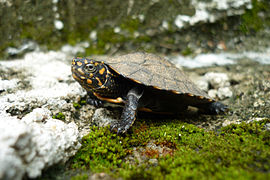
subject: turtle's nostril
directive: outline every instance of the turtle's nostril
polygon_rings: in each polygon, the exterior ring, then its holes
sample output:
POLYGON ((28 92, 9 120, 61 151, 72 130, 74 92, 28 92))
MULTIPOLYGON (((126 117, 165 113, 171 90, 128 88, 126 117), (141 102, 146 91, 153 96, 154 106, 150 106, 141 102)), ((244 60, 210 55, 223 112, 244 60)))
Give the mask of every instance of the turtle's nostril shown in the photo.
POLYGON ((75 65, 76 64, 78 60, 75 58, 73 58, 72 61, 72 65, 75 65))

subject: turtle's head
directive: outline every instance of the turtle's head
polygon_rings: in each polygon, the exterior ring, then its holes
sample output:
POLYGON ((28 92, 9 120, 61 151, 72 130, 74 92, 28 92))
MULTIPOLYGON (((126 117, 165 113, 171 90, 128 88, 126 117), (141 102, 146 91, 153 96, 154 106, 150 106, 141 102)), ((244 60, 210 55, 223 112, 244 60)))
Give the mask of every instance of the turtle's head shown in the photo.
POLYGON ((72 67, 71 69, 73 78, 77 81, 87 90, 92 90, 90 91, 97 89, 104 88, 109 77, 108 72, 108 66, 103 62, 97 61, 92 59, 82 58, 74 58, 72 61, 72 67))

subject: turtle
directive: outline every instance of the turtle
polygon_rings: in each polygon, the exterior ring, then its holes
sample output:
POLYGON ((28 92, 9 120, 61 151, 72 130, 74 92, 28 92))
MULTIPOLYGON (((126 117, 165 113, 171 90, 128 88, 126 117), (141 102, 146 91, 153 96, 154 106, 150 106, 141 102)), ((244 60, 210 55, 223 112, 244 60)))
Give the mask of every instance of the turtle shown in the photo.
POLYGON ((87 91, 88 97, 87 102, 97 107, 101 107, 105 101, 112 103, 119 103, 123 105, 123 109, 119 123, 112 124, 111 129, 118 133, 125 133, 131 127, 135 120, 137 111, 140 110, 150 112, 160 112, 176 114, 185 110, 190 106, 196 107, 204 113, 213 115, 223 113, 227 110, 227 106, 213 99, 205 92, 199 88, 185 75, 183 71, 178 68, 172 63, 166 59, 154 54, 139 52, 108 58, 104 61, 93 59, 77 57, 72 59, 72 65, 71 69, 73 78, 87 91))

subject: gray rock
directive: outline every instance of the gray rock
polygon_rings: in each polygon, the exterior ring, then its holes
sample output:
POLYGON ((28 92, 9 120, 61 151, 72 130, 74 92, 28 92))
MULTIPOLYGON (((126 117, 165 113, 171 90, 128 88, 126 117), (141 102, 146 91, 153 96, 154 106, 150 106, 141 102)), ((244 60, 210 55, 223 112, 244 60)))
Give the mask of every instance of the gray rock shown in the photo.
POLYGON ((64 53, 51 51, 47 53, 41 52, 35 52, 29 53, 22 59, 11 61, 0 61, 0 70, 8 77, 12 77, 10 73, 20 72, 18 76, 14 79, 0 81, 1 89, 5 90, 0 97, 0 179, 21 179, 25 176, 31 178, 35 178, 41 175, 42 170, 54 164, 67 161, 69 157, 73 156, 81 146, 80 143, 81 136, 78 130, 78 126, 69 119, 67 123, 56 119, 52 119, 52 115, 56 112, 63 112, 64 115, 75 111, 72 103, 65 100, 74 100, 78 95, 82 95, 85 93, 78 84, 74 82, 68 83, 64 81, 71 81, 69 63, 64 62, 65 59, 70 59, 64 53), (17 84, 28 80, 29 84, 25 89, 18 89, 17 84))
POLYGON ((219 19, 223 17, 225 13, 227 16, 230 16, 242 14, 245 12, 245 8, 249 8, 248 9, 252 8, 251 0, 241 0, 243 1, 235 0, 211 0, 207 1, 195 0, 191 0, 191 4, 195 9, 195 14, 191 16, 180 14, 177 16, 174 22, 177 27, 181 29, 188 26, 193 25, 200 22, 214 22, 219 19))
POLYGON ((113 178, 109 175, 103 172, 99 173, 96 173, 92 175, 87 179, 89 180, 111 180, 115 179, 113 178))
POLYGON ((208 91, 208 95, 213 98, 217 98, 223 100, 223 99, 231 97, 233 94, 231 89, 230 88, 230 81, 228 75, 224 73, 209 72, 204 75, 204 76, 197 80, 196 84, 205 91, 208 91), (214 89, 209 89, 209 87, 211 87, 214 89))
POLYGON ((267 131, 270 131, 270 123, 266 123, 268 124, 264 124, 266 125, 264 126, 267 131))
POLYGON ((50 116, 50 111, 47 109, 40 109, 36 109, 21 120, 8 116, 0 118, 0 147, 1 145, 0 154, 0 179, 21 179, 25 174, 29 177, 32 178, 38 177, 41 173, 43 169, 57 163, 67 161, 70 156, 74 155, 81 145, 79 142, 80 138, 77 126, 73 123, 66 124, 60 120, 52 119, 50 116))
POLYGON ((104 108, 99 108, 97 109, 96 109, 93 115, 92 120, 93 123, 98 126, 103 126, 101 127, 107 126, 113 123, 118 121, 111 112, 104 108))
POLYGON ((217 89, 221 87, 229 87, 230 85, 229 79, 228 75, 224 73, 209 72, 205 74, 203 78, 213 87, 215 88, 213 89, 217 89))
POLYGON ((37 50, 39 49, 38 44, 32 41, 27 41, 19 47, 18 48, 10 47, 6 49, 7 54, 11 56, 14 56, 21 55, 27 52, 37 50))
POLYGON ((233 95, 232 90, 228 87, 222 87, 217 90, 217 95, 219 99, 223 99, 231 97, 233 95))
POLYGON ((158 160, 156 159, 149 159, 148 162, 153 165, 156 166, 158 165, 158 160))

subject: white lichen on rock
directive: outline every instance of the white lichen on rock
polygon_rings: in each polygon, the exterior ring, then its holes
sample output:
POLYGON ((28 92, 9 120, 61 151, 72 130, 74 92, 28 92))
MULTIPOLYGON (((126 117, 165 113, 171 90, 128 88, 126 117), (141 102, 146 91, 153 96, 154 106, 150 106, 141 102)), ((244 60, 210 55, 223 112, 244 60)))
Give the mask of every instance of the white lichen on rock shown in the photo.
POLYGON ((179 14, 176 18, 174 22, 175 24, 178 28, 182 28, 189 25, 193 25, 199 22, 213 22, 223 17, 225 13, 228 16, 239 15, 244 13, 245 9, 252 8, 252 4, 251 0, 240 0, 242 1, 236 0, 212 0, 208 1, 192 0, 191 4, 195 9, 195 13, 193 16, 189 16, 181 14, 179 14))
POLYGON ((21 179, 25 173, 30 179, 39 176, 44 168, 56 163, 65 162, 71 156, 75 154, 80 147, 79 138, 80 138, 77 126, 73 123, 66 124, 60 120, 52 119, 50 116, 50 111, 47 109, 36 109, 21 120, 13 117, 1 117, 0 122, 0 144, 1 148, 0 153, 0 179, 21 179))
POLYGON ((80 146, 80 141, 81 137, 77 125, 73 122, 66 123, 56 119, 52 119, 52 112, 64 109, 68 112, 71 111, 72 103, 66 101, 66 99, 75 99, 77 96, 85 94, 81 87, 74 81, 69 81, 72 79, 70 71, 69 58, 63 52, 57 52, 51 51, 47 53, 41 52, 34 52, 26 54, 24 58, 11 61, 1 61, 1 70, 7 77, 10 69, 15 72, 20 72, 24 75, 19 79, 6 79, 1 76, 1 88, 2 92, 0 100, 0 179, 21 179, 26 175, 32 179, 40 175, 43 169, 60 162, 65 162, 70 157, 76 153, 80 146), (30 85, 25 89, 17 89, 17 82, 28 81, 30 85), (7 92, 11 89, 11 93, 7 92))

